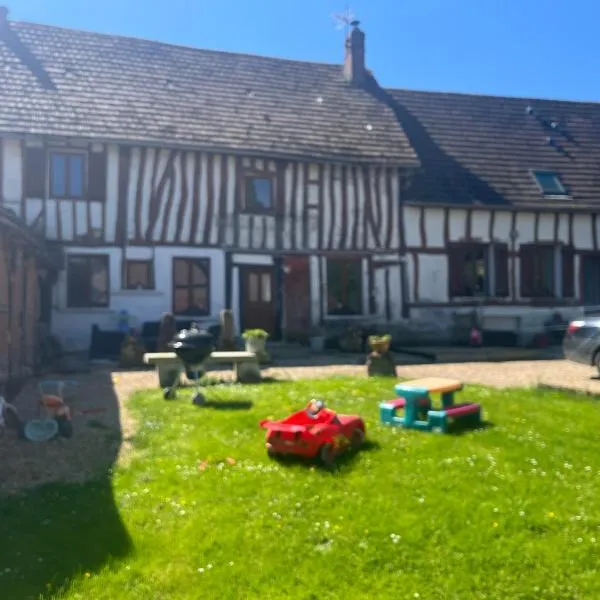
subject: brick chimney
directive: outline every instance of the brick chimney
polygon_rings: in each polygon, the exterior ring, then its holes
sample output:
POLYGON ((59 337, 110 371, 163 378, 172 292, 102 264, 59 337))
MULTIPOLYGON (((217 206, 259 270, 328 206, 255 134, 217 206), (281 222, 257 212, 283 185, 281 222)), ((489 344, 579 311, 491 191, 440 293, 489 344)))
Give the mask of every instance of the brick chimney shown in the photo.
POLYGON ((359 27, 360 22, 355 20, 350 23, 352 28, 345 42, 344 74, 347 81, 356 84, 360 84, 364 82, 366 76, 365 57, 365 34, 359 27))

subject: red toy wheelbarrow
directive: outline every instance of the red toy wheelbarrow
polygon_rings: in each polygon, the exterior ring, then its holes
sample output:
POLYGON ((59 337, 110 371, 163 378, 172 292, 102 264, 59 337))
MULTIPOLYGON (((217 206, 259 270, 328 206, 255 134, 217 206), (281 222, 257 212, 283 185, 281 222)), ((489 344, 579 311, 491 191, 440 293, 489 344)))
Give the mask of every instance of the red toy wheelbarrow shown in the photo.
POLYGON ((326 408, 323 402, 319 400, 312 400, 304 410, 297 412, 282 420, 260 420, 260 427, 266 430, 266 446, 269 456, 274 457, 280 455, 295 455, 312 459, 319 458, 324 465, 331 466, 339 454, 348 449, 358 449, 363 443, 365 439, 365 423, 361 417, 354 415, 342 415, 326 408))

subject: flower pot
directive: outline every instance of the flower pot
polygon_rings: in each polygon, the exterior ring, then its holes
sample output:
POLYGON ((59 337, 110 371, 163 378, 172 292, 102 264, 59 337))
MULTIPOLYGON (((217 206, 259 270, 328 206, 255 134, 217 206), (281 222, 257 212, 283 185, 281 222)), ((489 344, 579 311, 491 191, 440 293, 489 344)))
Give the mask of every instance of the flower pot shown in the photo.
POLYGON ((368 340, 369 345, 374 353, 381 355, 386 354, 389 350, 391 342, 391 336, 387 335, 383 336, 370 336, 368 340))
POLYGON ((382 355, 388 352, 389 350, 390 345, 390 341, 381 341, 377 342, 374 342, 370 344, 372 350, 376 353, 382 355))
POLYGON ((266 351, 266 338, 250 337, 245 340, 245 347, 247 352, 251 352, 259 356, 264 355, 266 351))
POLYGON ((325 336, 311 336, 309 339, 309 343, 311 351, 317 353, 323 353, 325 346, 325 336))

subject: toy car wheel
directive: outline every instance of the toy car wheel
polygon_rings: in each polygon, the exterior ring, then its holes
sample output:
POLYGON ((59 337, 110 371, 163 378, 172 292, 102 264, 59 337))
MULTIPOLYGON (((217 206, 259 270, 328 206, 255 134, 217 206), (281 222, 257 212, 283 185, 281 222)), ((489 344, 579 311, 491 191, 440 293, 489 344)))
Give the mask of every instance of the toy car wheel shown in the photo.
POLYGON ((270 449, 267 449, 267 454, 269 458, 274 458, 278 455, 277 454, 272 448, 268 448, 270 449))
POLYGON ((356 449, 360 448, 363 444, 365 439, 365 432, 361 429, 355 429, 351 435, 350 444, 352 449, 356 449))
POLYGON ((171 400, 175 399, 175 391, 171 388, 165 388, 163 391, 163 398, 166 400, 171 400))
POLYGON ((329 467, 333 465, 335 461, 335 450, 332 444, 327 443, 322 446, 319 452, 319 456, 321 461, 323 465, 329 467))

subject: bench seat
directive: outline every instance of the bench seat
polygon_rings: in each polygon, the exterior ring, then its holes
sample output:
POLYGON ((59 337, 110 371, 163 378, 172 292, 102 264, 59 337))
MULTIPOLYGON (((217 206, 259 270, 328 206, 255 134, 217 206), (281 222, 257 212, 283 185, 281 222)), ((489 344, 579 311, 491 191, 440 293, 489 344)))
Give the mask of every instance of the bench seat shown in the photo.
MULTIPOLYGON (((213 352, 201 366, 208 366, 211 364, 233 364, 237 382, 242 383, 253 383, 261 380, 260 367, 258 359, 254 353, 243 351, 237 352, 213 352)), ((161 388, 165 387, 165 383, 173 380, 172 372, 175 371, 181 374, 185 369, 184 365, 174 352, 161 352, 159 353, 146 353, 144 356, 144 363, 157 366, 161 388)))
POLYGON ((480 411, 481 409, 480 405, 476 403, 461 403, 449 408, 445 409, 447 417, 454 418, 470 414, 474 414, 480 411))

